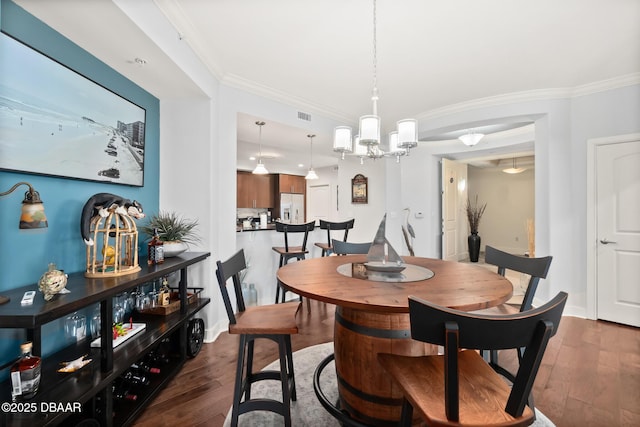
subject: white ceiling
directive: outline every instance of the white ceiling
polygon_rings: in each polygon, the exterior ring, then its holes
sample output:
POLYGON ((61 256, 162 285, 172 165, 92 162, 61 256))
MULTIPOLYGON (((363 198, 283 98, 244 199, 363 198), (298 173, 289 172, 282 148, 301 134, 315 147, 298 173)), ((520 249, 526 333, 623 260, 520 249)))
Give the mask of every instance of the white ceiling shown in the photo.
MULTIPOLYGON (((371 0, 274 0, 270 1, 196 0, 13 0, 34 15, 160 99, 203 94, 202 80, 192 73, 190 79, 170 56, 181 46, 205 65, 204 69, 223 83, 293 105, 303 111, 354 123, 360 115, 370 114, 373 67, 373 16, 371 0), (137 56, 148 62, 142 67, 134 63, 137 56)), ((640 73, 640 0, 402 0, 377 0, 377 79, 380 96, 378 110, 387 132, 398 119, 423 116, 438 109, 479 99, 512 93, 548 89, 568 89, 640 73)), ((308 167, 308 131, 269 123, 263 128, 263 149, 295 163, 302 162, 308 167), (278 141, 297 147, 299 159, 291 152, 277 154, 278 141)), ((239 159, 257 148, 256 117, 246 115, 239 125, 239 143, 247 146, 239 150, 239 159)), ((330 151, 332 135, 323 134, 314 139, 314 167, 337 162, 337 156, 330 151)), ((429 140, 438 141, 456 136, 431 135, 429 140)))

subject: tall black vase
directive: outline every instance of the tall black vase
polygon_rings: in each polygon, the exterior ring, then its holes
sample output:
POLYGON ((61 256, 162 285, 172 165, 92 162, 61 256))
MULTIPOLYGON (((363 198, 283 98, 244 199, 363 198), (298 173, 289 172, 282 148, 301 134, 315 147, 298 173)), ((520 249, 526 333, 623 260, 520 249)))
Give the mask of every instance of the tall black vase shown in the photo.
POLYGON ((468 237, 468 244, 470 260, 472 262, 478 262, 480 250, 481 239, 477 232, 472 232, 468 237))

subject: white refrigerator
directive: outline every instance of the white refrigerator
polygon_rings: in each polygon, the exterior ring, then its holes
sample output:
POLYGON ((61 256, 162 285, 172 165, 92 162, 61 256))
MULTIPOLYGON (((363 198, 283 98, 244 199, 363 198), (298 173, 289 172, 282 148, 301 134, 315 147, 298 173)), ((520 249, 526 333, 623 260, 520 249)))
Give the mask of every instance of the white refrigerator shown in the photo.
POLYGON ((281 193, 280 200, 280 209, 282 222, 295 224, 297 223, 305 223, 305 215, 304 196, 303 194, 281 193))

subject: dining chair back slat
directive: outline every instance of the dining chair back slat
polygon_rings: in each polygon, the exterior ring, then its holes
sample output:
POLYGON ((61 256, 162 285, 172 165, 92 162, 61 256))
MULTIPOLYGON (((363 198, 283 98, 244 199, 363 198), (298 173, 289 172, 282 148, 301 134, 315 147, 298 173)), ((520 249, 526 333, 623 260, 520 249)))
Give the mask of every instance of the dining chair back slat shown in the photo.
POLYGON ((328 221, 320 219, 319 224, 321 229, 327 230, 327 243, 320 242, 316 242, 315 245, 323 250, 321 256, 326 256, 331 252, 332 248, 332 237, 331 232, 343 230, 344 232, 342 237, 342 241, 345 242, 347 241, 349 230, 353 228, 355 219, 337 222, 328 221))
POLYGON ((413 296, 409 296, 411 339, 442 346, 445 354, 414 357, 379 353, 378 360, 382 366, 392 377, 404 395, 401 425, 407 426, 411 425, 414 407, 430 426, 478 425, 498 425, 503 426, 530 425, 534 420, 534 413, 527 403, 549 339, 556 334, 567 298, 566 292, 560 292, 555 298, 540 307, 520 313, 498 316, 459 311, 436 305, 413 296), (525 348, 523 358, 511 388, 504 380, 502 376, 491 368, 476 350, 486 349, 497 350, 509 348, 525 348))
MULTIPOLYGON (((315 220, 301 224, 290 224, 277 221, 276 224, 276 231, 284 234, 284 246, 276 246, 272 247, 272 250, 279 254, 279 268, 287 264, 291 259, 304 260, 308 252, 307 248, 307 244, 309 232, 313 231, 315 227, 315 220), (295 233, 303 233, 302 242, 300 246, 291 246, 289 240, 289 234, 293 234, 295 233)), ((276 303, 285 301, 286 290, 276 283, 276 296, 275 301, 276 303), (282 290, 282 295, 280 298, 280 293, 282 290)))
POLYGON ((236 319, 227 287, 229 278, 232 278, 232 287, 234 290, 234 294, 238 311, 245 311, 245 304, 241 288, 239 273, 246 268, 246 261, 243 248, 226 261, 217 261, 217 267, 216 274, 219 285, 230 324, 236 324, 236 319))
POLYGON ((334 253, 338 255, 359 254, 367 254, 371 246, 371 242, 363 243, 345 242, 334 239, 333 238, 332 243, 333 254, 334 253))
POLYGON ((531 309, 536 290, 540 279, 546 278, 548 272, 552 261, 552 256, 541 257, 537 258, 530 258, 511 254, 497 249, 487 245, 485 251, 485 263, 498 266, 498 274, 505 276, 507 269, 530 275, 531 276, 528 283, 523 300, 520 306, 520 311, 525 311, 531 309))

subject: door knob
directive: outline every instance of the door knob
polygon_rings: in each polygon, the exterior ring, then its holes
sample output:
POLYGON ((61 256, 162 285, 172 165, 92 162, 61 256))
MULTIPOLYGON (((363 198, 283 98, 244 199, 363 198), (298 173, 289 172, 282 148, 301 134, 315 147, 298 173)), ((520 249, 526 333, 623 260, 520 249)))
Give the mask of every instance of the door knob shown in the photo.
POLYGON ((599 241, 601 242, 599 243, 604 244, 615 244, 618 242, 612 241, 608 241, 606 238, 599 241))

